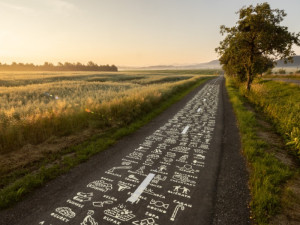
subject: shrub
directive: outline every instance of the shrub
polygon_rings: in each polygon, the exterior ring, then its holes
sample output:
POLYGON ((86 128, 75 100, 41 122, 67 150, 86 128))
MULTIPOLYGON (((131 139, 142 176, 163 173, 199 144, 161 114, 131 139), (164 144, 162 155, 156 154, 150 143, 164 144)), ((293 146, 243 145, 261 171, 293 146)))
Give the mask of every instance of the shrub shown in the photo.
POLYGON ((282 69, 279 69, 278 73, 281 74, 286 74, 286 70, 282 69))

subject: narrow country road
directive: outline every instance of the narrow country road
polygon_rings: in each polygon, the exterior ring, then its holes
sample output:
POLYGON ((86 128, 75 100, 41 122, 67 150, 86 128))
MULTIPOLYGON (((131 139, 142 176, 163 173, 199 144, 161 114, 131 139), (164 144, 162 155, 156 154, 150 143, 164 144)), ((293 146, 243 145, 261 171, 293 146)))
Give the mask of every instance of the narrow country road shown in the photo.
POLYGON ((224 79, 222 76, 207 82, 192 92, 182 100, 171 107, 148 124, 133 134, 122 139, 112 147, 100 153, 85 163, 78 166, 68 173, 50 182, 44 187, 31 194, 23 201, 11 208, 0 212, 0 225, 58 225, 62 224, 93 225, 127 224, 140 225, 177 225, 236 224, 240 225, 251 224, 249 220, 249 191, 247 187, 248 177, 244 160, 240 152, 240 143, 238 130, 235 122, 235 118, 224 87, 224 79))

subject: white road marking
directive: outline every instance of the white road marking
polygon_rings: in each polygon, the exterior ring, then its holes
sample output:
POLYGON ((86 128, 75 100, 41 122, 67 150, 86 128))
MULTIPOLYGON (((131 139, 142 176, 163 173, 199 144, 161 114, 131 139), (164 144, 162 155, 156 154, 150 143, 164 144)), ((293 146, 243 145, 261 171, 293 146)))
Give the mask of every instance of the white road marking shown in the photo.
POLYGON ((186 126, 182 132, 182 134, 185 134, 189 128, 189 126, 186 126))
POLYGON ((155 174, 151 173, 149 173, 142 183, 140 185, 131 196, 131 197, 126 200, 132 203, 134 203, 136 201, 146 188, 154 177, 155 177, 155 174))

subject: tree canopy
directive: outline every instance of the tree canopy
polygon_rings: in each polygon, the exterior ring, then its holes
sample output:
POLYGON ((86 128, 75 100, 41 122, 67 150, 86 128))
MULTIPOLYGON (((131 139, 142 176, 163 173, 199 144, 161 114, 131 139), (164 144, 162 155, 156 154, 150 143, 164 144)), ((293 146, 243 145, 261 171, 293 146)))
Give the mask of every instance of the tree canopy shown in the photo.
POLYGON ((283 59, 285 62, 292 61, 292 57, 295 53, 292 48, 293 45, 300 45, 300 33, 293 33, 289 32, 287 27, 279 25, 287 14, 282 10, 276 9, 272 9, 268 3, 262 3, 255 6, 251 5, 250 6, 241 8, 237 13, 239 14, 239 19, 234 27, 227 27, 223 25, 220 28, 220 33, 227 36, 220 42, 220 46, 216 48, 216 51, 220 56, 219 60, 226 74, 237 77, 240 82, 247 81, 247 89, 250 90, 251 84, 255 76, 264 72, 273 67, 278 59, 283 59))

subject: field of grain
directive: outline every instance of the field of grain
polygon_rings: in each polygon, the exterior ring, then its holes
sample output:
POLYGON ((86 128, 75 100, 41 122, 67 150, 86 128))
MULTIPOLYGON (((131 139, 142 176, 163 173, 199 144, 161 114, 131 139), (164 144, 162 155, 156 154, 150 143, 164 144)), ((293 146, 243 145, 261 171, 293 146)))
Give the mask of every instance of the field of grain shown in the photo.
POLYGON ((37 144, 42 142, 53 135, 60 136, 71 134, 77 131, 91 126, 98 127, 113 126, 127 123, 139 113, 139 111, 145 110, 165 95, 173 88, 179 85, 197 78, 198 74, 186 74, 180 75, 163 72, 132 72, 122 73, 68 72, 46 73, 24 73, 2 72, 0 75, 0 103, 1 107, 0 118, 0 152, 8 152, 21 147, 26 144, 37 144))
POLYGON ((134 72, 44 72, 0 72, 0 201, 0 208, 18 200, 27 192, 86 160, 94 154, 104 149, 121 137, 133 131, 144 124, 168 106, 179 99, 185 91, 199 84, 212 77, 211 75, 203 75, 204 71, 136 71, 134 72))

